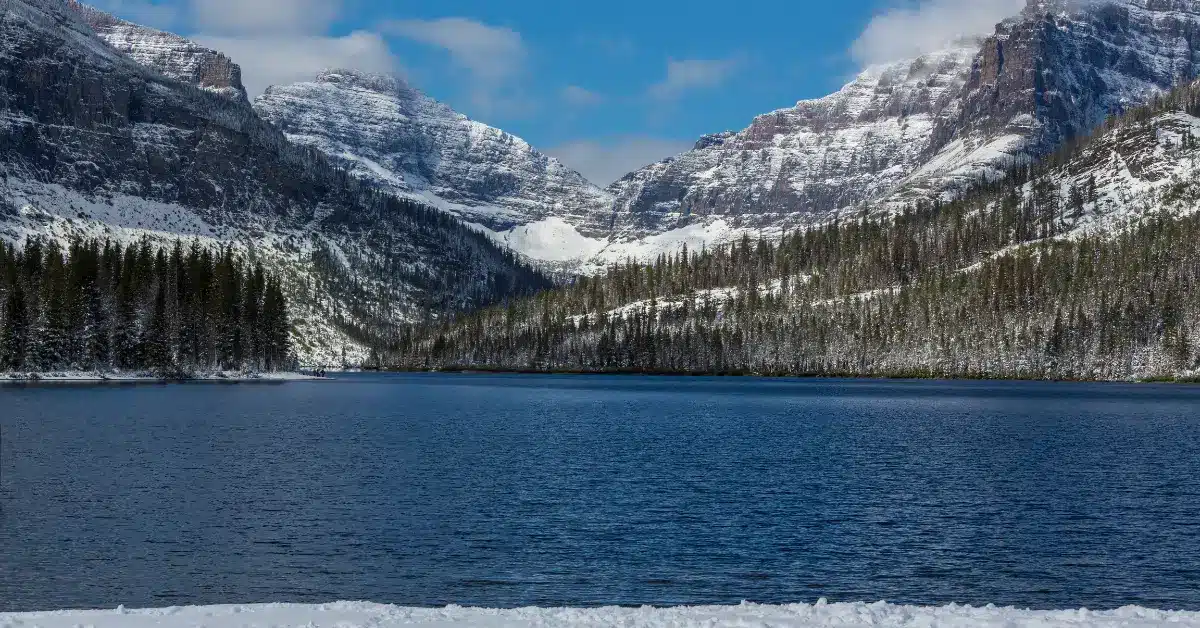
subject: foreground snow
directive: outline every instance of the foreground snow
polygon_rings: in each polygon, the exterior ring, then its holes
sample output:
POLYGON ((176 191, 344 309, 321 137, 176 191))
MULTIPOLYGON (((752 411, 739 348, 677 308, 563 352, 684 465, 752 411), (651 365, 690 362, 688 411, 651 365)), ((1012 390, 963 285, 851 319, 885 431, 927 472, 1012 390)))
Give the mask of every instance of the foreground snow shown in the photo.
POLYGON ((411 626, 500 628, 565 626, 646 628, 699 626, 846 627, 1075 627, 1082 626, 1139 628, 1157 626, 1200 627, 1200 612, 1164 612, 1128 606, 1114 611, 1035 611, 990 607, 917 607, 872 603, 771 606, 754 605, 671 608, 522 609, 510 610, 473 609, 453 606, 442 609, 422 609, 363 603, 339 603, 323 605, 291 605, 285 604, 172 608, 156 610, 61 611, 57 612, 0 614, 0 628, 68 628, 87 625, 94 628, 187 627, 281 627, 342 628, 411 626))

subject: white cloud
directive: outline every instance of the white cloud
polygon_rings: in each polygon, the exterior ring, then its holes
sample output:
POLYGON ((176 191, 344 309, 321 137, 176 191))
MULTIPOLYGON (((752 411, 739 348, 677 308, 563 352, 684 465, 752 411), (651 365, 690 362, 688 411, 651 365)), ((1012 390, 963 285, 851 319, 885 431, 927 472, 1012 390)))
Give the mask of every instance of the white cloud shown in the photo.
POLYGON ((922 0, 893 8, 875 16, 852 46, 851 55, 859 63, 866 66, 911 58, 939 49, 957 38, 984 35, 992 32, 997 23, 1020 12, 1027 0, 922 0))
POLYGON ((563 101, 570 105, 580 107, 584 107, 597 105, 603 102, 604 98, 600 94, 578 86, 572 85, 563 89, 560 94, 563 101))
POLYGON ((519 91, 517 83, 524 73, 528 52, 521 35, 510 28, 493 26, 465 18, 453 17, 433 20, 394 20, 383 23, 382 28, 385 32, 446 51, 454 65, 467 72, 469 76, 469 89, 472 103, 485 114, 501 111, 512 113, 529 111, 534 106, 519 91))
POLYGON ((200 32, 223 34, 301 33, 316 34, 324 33, 338 16, 342 8, 341 0, 191 0, 190 5, 194 28, 200 32))
POLYGON ((583 140, 566 143, 549 149, 545 152, 578 171, 591 181, 604 187, 631 172, 668 157, 676 155, 692 148, 694 141, 635 136, 623 136, 604 140, 583 140))
POLYGON ((386 31, 424 44, 441 48, 448 52, 454 62, 471 73, 478 79, 490 82, 502 82, 518 74, 523 70, 527 52, 520 34, 508 28, 491 26, 464 18, 445 18, 436 20, 398 20, 387 22, 384 27, 386 31))
POLYGON ((741 63, 738 58, 704 60, 699 59, 681 60, 668 60, 665 79, 650 88, 649 92, 652 97, 662 100, 671 100, 690 90, 717 87, 726 81, 736 70, 741 63))
POLYGON ((311 79, 321 70, 333 67, 349 68, 370 72, 396 72, 399 65, 391 53, 385 40, 377 33, 358 31, 342 37, 307 35, 214 36, 201 34, 190 36, 201 44, 224 52, 242 67, 244 82, 251 99, 271 85, 281 85, 311 79))

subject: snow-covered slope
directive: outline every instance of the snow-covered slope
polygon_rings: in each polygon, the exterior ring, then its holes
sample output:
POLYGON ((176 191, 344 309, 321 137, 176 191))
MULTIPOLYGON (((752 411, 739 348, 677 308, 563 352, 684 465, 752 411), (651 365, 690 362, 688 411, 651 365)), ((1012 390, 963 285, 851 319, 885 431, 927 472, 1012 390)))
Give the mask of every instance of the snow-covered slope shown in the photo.
POLYGON ((115 49, 126 54, 139 63, 172 78, 207 89, 234 99, 247 100, 247 94, 242 83, 240 67, 225 55, 197 44, 183 37, 126 21, 75 0, 67 0, 67 4, 78 13, 94 32, 115 49))
POLYGON ((553 217, 576 226, 586 236, 605 237, 611 197, 576 172, 531 147, 527 142, 506 132, 472 120, 420 92, 397 77, 339 69, 322 72, 312 81, 270 88, 253 103, 260 115, 284 131, 292 141, 316 147, 346 164, 355 175, 375 182, 401 194, 422 198, 492 231, 503 232, 553 217))
MULTIPOLYGON (((96 17, 63 0, 9 0, 0 4, 0 237, 18 242, 33 237, 91 236, 126 240, 145 237, 165 244, 180 238, 233 248, 262 260, 284 279, 292 300, 297 342, 302 360, 335 363, 344 351, 351 360, 361 356, 360 333, 446 310, 481 303, 508 292, 544 285, 546 280, 521 266, 489 240, 434 209, 401 201, 367 187, 333 167, 320 152, 291 144, 279 131, 258 117, 245 98, 229 98, 201 75, 183 74, 194 83, 180 83, 147 55, 128 56, 95 34, 96 17)), ((211 50, 175 46, 175 52, 188 51, 208 59, 211 50)), ((200 67, 174 55, 180 67, 200 67)))
MULTIPOLYGON (((1104 129, 1069 157, 1017 191, 1018 196, 1035 200, 1038 205, 1049 205, 1068 234, 1096 230, 1111 232, 1143 219, 1164 214, 1177 216, 1200 212, 1200 105, 1192 104, 1191 113, 1183 102, 1144 116, 1128 116, 1111 128, 1104 129)), ((1200 84, 1189 88, 1200 96, 1200 84)))
POLYGON ((261 626, 332 628, 423 626, 433 628, 607 627, 624 626, 632 628, 773 626, 781 628, 842 628, 939 626, 949 628, 1027 627, 1032 628, 1150 628, 1170 626, 1177 628, 1200 627, 1200 613, 1158 611, 1132 606, 1109 611, 1070 610, 1038 611, 1010 608, 957 606, 935 607, 900 606, 883 603, 826 603, 822 600, 816 604, 719 606, 664 608, 526 608, 510 610, 480 609, 453 606, 445 608, 413 608, 365 603, 338 603, 318 605, 279 604, 174 608, 157 610, 74 611, 0 614, 0 628, 31 626, 42 628, 66 628, 83 625, 99 628, 176 628, 199 626, 214 628, 247 628, 261 626))

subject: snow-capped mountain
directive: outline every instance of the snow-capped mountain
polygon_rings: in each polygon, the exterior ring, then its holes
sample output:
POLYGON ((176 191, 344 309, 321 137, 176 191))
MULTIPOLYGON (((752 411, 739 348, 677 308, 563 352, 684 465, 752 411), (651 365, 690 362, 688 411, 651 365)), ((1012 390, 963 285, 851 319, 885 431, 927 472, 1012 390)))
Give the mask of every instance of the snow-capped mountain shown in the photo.
MULTIPOLYGON (((600 239, 606 238, 611 197, 578 173, 531 147, 527 142, 504 131, 474 121, 418 91, 398 77, 337 69, 323 72, 312 81, 272 87, 254 101, 255 110, 295 142, 317 148, 345 165, 354 174, 399 194, 419 198, 494 232, 511 234, 514 229, 548 221, 573 225, 584 236, 600 239)), ((542 251, 542 259, 553 258, 554 251, 542 251)))
POLYGON ((129 22, 74 0, 67 0, 67 4, 91 27, 94 32, 115 49, 124 53, 143 65, 154 69, 171 78, 207 89, 234 99, 247 100, 247 94, 242 82, 240 67, 225 55, 197 44, 180 36, 129 22))
POLYGON ((694 246, 734 238, 745 232, 770 234, 871 211, 887 211, 924 199, 954 194, 1049 153, 1071 138, 1085 135, 1109 116, 1145 102, 1200 73, 1200 0, 1032 0, 1021 13, 999 24, 991 35, 962 38, 933 53, 867 69, 837 93, 756 117, 747 129, 703 136, 688 152, 633 172, 603 191, 513 136, 467 119, 398 80, 339 70, 324 73, 312 82, 273 88, 254 104, 260 113, 294 139, 348 163, 355 173, 404 195, 424 197, 491 232, 493 236, 531 258, 585 271, 628 257, 649 257, 688 244, 694 246))
POLYGON ((523 266, 487 238, 437 210, 382 193, 339 170, 320 151, 296 145, 257 115, 240 93, 236 65, 213 72, 196 70, 220 56, 205 48, 99 17, 65 0, 9 0, 0 5, 0 237, 19 242, 32 237, 65 239, 76 236, 132 240, 144 237, 166 244, 179 240, 233 248, 264 262, 287 283, 301 358, 329 363, 346 351, 354 358, 362 333, 545 285, 547 280, 523 266), (101 38, 92 23, 119 42, 131 42, 131 54, 101 38))
POLYGON ((632 173, 609 188, 617 198, 614 239, 636 241, 699 225, 722 224, 721 233, 736 234, 739 229, 770 232, 795 225, 828 221, 863 204, 885 208, 954 191, 987 177, 996 177, 1017 163, 1046 155, 1070 138, 1086 134, 1108 116, 1153 99, 1181 81, 1195 77, 1200 66, 1200 4, 1194 0, 1100 0, 1088 2, 1032 0, 1020 14, 1001 23, 987 39, 957 42, 944 50, 915 59, 869 69, 836 94, 761 116, 742 132, 702 138, 694 150, 632 173))

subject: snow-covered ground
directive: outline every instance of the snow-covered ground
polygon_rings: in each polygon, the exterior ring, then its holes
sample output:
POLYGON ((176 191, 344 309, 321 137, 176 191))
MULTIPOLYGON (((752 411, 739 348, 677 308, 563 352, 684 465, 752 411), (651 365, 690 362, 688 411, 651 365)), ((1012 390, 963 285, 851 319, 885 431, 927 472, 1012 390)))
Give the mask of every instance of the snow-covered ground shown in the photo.
POLYGON ((422 609, 363 603, 340 603, 321 605, 268 605, 189 607, 138 611, 118 610, 0 614, 0 628, 72 628, 85 625, 94 628, 230 628, 234 627, 381 628, 408 626, 445 628, 590 627, 662 628, 701 627, 844 627, 998 628, 1105 627, 1142 628, 1163 626, 1200 627, 1200 612, 1168 612, 1129 607, 1111 611, 1066 610, 1060 611, 1036 611, 991 607, 976 608, 961 606, 931 607, 896 606, 883 603, 826 604, 774 606, 754 605, 666 608, 635 608, 553 609, 531 608, 511 610, 473 609, 453 606, 439 609, 422 609))

